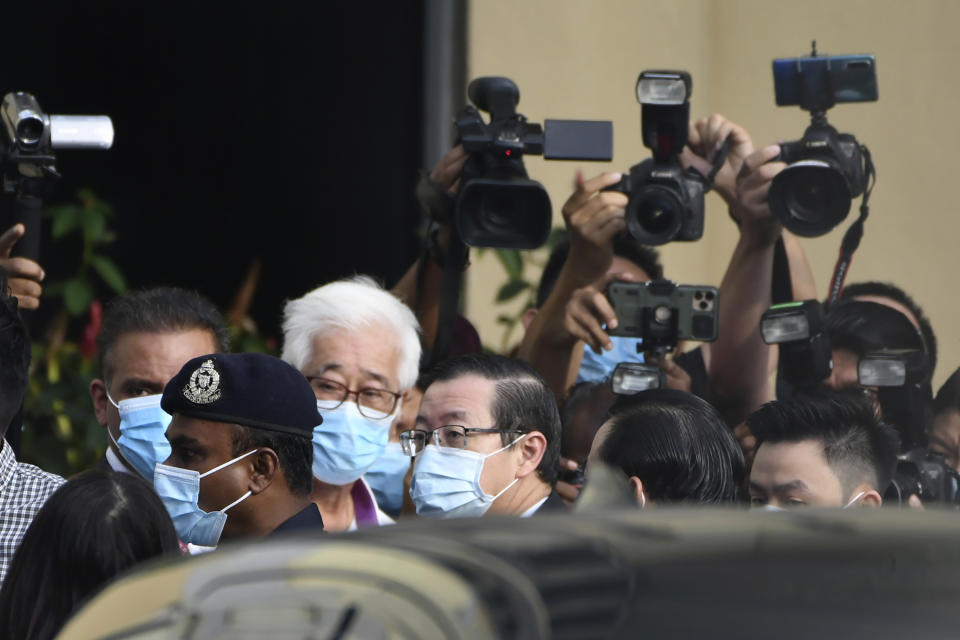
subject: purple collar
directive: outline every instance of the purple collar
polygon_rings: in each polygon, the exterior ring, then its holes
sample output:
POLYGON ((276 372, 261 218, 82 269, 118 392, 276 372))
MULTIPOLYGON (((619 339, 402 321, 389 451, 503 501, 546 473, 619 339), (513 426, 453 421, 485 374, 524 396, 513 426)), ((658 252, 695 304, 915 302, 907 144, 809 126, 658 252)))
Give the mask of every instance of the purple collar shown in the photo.
POLYGON ((355 517, 358 528, 370 526, 377 526, 379 523, 377 516, 377 507, 370 491, 361 478, 352 484, 351 495, 354 505, 355 517))

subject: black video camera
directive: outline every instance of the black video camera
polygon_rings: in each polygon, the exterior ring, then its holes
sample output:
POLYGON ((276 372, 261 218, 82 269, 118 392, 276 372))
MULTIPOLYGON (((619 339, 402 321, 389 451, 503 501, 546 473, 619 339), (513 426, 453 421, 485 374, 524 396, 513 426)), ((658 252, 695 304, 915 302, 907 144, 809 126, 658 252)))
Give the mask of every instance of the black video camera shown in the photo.
POLYGON ((936 504, 956 507, 960 506, 960 475, 947 464, 942 456, 923 449, 914 449, 899 456, 895 473, 890 485, 884 495, 884 504, 906 506, 910 495, 916 495, 925 505, 936 504))
POLYGON ((10 220, 2 220, 2 229, 15 222, 23 222, 27 231, 16 247, 19 254, 33 259, 38 259, 39 250, 42 201, 49 193, 59 174, 56 167, 55 151, 65 149, 110 149, 114 136, 112 121, 108 116, 53 115, 44 113, 35 97, 26 92, 12 92, 6 94, 0 103, 0 193, 14 200, 10 220))
POLYGON ((542 155, 547 159, 563 159, 611 161, 613 153, 612 121, 545 120, 545 129, 538 124, 529 123, 523 115, 516 112, 520 92, 515 83, 505 77, 482 77, 472 81, 468 88, 468 97, 475 106, 467 106, 456 119, 460 142, 471 155, 464 166, 454 212, 454 224, 465 245, 482 247, 535 249, 545 242, 551 228, 552 210, 549 196, 540 183, 529 179, 523 163, 523 155, 542 155), (478 109, 490 113, 490 123, 484 121, 478 109))
POLYGON ((852 200, 865 192, 872 169, 868 151, 850 134, 841 134, 827 122, 826 111, 839 102, 862 102, 878 100, 874 55, 817 56, 815 45, 810 57, 773 60, 776 101, 778 106, 798 106, 811 113, 811 123, 800 140, 781 143, 780 159, 789 165, 773 179, 767 198, 771 212, 787 229, 800 236, 813 237, 825 234, 842 222, 848 215, 852 200))
POLYGON ((633 166, 619 183, 606 189, 625 193, 629 199, 625 215, 628 233, 640 244, 658 245, 673 241, 694 241, 702 238, 704 222, 704 194, 711 188, 711 181, 694 168, 683 169, 679 156, 687 142, 689 126, 689 98, 692 87, 692 79, 686 71, 644 71, 639 76, 636 89, 637 97, 642 106, 642 137, 644 145, 653 151, 653 157, 633 166))

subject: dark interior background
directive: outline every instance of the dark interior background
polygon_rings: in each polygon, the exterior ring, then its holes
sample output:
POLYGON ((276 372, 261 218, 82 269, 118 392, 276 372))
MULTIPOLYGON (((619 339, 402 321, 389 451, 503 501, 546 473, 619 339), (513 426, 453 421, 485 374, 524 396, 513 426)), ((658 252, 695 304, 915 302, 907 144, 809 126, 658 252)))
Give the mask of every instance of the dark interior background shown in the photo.
MULTIPOLYGON (((134 287, 170 284, 195 288, 226 309, 254 258, 263 258, 263 272, 251 313, 264 333, 275 336, 283 302, 328 280, 354 273, 369 273, 392 285, 416 258, 418 212, 412 195, 421 156, 423 2, 379 3, 375 11, 361 3, 172 3, 67 4, 13 3, 4 9, 5 35, 2 91, 32 91, 47 113, 109 113, 117 133, 112 151, 60 151, 57 164, 64 177, 50 202, 71 199, 79 187, 88 186, 115 207, 118 239, 109 251, 134 287)), ((45 238, 40 259, 50 279, 74 264, 45 238)))

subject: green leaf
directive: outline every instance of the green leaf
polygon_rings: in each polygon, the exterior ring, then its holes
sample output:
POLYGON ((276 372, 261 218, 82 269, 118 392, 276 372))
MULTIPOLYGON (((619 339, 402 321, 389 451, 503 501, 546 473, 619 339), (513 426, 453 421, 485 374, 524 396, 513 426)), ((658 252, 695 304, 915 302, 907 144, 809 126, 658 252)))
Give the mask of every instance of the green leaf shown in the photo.
POLYGON ((530 283, 520 280, 510 280, 500 288, 497 294, 496 301, 499 302, 503 302, 513 298, 523 291, 530 287, 530 283))
POLYGON ((498 258, 503 265, 511 281, 518 281, 522 279, 523 265, 523 260, 519 251, 512 249, 500 249, 496 251, 498 258))
POLYGON ((95 255, 90 257, 90 263, 107 285, 111 287, 116 293, 121 294, 126 291, 126 283, 123 275, 115 264, 110 259, 103 256, 95 255))
POLYGON ((83 229, 85 242, 89 245, 93 245, 102 239, 106 226, 106 217, 101 210, 92 209, 88 209, 83 216, 83 229))
POLYGON ((65 206, 53 210, 53 223, 51 229, 52 237, 56 239, 60 238, 70 233, 78 227, 81 221, 81 208, 74 206, 65 206))
POLYGON ((64 291, 64 301, 69 313, 74 316, 81 316, 88 310, 93 299, 93 289, 90 283, 80 275, 67 281, 64 291))
POLYGON ((43 290, 44 296, 54 297, 62 295, 65 286, 64 282, 59 281, 54 283, 48 284, 44 284, 43 290))

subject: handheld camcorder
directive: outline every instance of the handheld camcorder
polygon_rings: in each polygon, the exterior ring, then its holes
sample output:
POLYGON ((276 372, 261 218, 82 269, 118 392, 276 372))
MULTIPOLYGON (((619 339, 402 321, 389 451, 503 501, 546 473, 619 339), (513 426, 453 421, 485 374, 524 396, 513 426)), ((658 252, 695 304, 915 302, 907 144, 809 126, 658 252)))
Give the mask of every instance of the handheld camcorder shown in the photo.
MULTIPOLYGON (((618 318, 617 328, 608 331, 611 336, 638 338, 637 350, 659 357, 673 350, 680 340, 713 341, 717 336, 718 312, 718 290, 713 286, 680 285, 668 280, 655 280, 647 283, 613 282, 608 285, 606 294, 618 318)), ((655 364, 624 362, 618 364, 611 378, 613 392, 622 395, 665 386, 665 376, 660 367, 655 364)))
MULTIPOLYGON (((799 387, 808 387, 816 385, 829 377, 833 368, 832 347, 829 337, 823 330, 825 317, 821 303, 815 299, 774 305, 761 316, 761 336, 766 344, 780 344, 780 357, 783 374, 788 381, 799 387)), ((921 382, 928 376, 926 357, 922 350, 912 349, 880 349, 861 354, 858 363, 858 384, 863 387, 900 387, 921 382)))
POLYGON ((639 76, 636 88, 637 100, 642 104, 642 143, 653 151, 653 157, 633 166, 618 183, 605 190, 624 192, 629 198, 625 216, 628 233, 640 244, 658 245, 673 241, 696 241, 702 236, 704 223, 704 195, 711 187, 711 180, 693 168, 683 169, 679 156, 687 142, 689 125, 689 98, 692 88, 692 77, 684 71, 644 71, 639 76))
POLYGON ((845 219, 849 212, 852 200, 864 193, 872 170, 869 160, 869 152, 850 134, 840 133, 827 122, 826 111, 839 102, 864 102, 878 100, 875 59, 873 55, 817 56, 815 44, 811 56, 807 57, 773 60, 773 68, 776 100, 777 106, 798 106, 811 113, 811 123, 800 140, 782 143, 780 157, 788 166, 773 179, 768 197, 771 212, 788 229, 798 235, 808 237, 820 236, 830 231, 845 219))
POLYGON ((884 504, 906 506, 910 495, 916 495, 926 505, 949 505, 955 508, 960 507, 960 475, 947 464, 942 456, 923 449, 914 449, 899 456, 895 473, 890 485, 884 495, 884 504))
POLYGON ((3 193, 14 194, 23 187, 23 181, 37 181, 48 177, 57 178, 54 151, 61 149, 109 149, 112 145, 114 134, 112 123, 108 116, 53 115, 44 113, 35 97, 26 92, 10 92, 5 95, 0 105, 0 165, 3 193))
POLYGON ((460 142, 470 155, 462 171, 459 191, 454 210, 455 227, 466 245, 482 247, 535 249, 545 242, 551 228, 552 210, 548 194, 539 182, 529 179, 523 161, 523 155, 542 155, 547 159, 611 161, 613 153, 613 136, 612 121, 545 120, 545 128, 527 121, 526 117, 515 110, 519 101, 519 91, 515 83, 505 77, 482 77, 472 81, 468 88, 468 97, 474 106, 467 106, 455 120, 460 142), (485 122, 479 111, 490 113, 490 122, 485 122))
POLYGON ((108 116, 53 115, 44 113, 35 97, 26 92, 12 92, 6 94, 0 103, 0 191, 14 202, 12 209, 12 219, 3 222, 3 228, 14 222, 24 222, 27 231, 16 247, 17 254, 37 260, 39 251, 42 200, 50 191, 59 174, 56 167, 55 151, 66 149, 110 149, 114 136, 112 121, 108 116))

